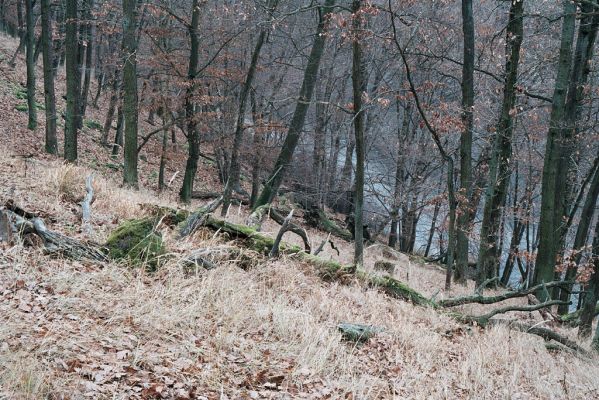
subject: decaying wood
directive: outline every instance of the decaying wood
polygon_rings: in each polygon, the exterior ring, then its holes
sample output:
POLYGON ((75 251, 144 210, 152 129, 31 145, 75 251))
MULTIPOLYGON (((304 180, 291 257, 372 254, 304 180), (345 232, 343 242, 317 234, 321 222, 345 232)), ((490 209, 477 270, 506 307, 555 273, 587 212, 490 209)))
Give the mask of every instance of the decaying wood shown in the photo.
POLYGON ((41 238, 43 242, 45 250, 51 254, 59 254, 74 259, 84 259, 96 261, 107 261, 108 259, 105 250, 100 246, 96 244, 88 242, 84 242, 47 229, 42 219, 37 217, 32 219, 28 219, 12 211, 5 210, 14 229, 21 236, 29 234, 33 234, 41 238))
MULTIPOLYGON (((520 311, 531 312, 557 304, 562 304, 559 300, 533 305, 501 307, 481 316, 474 316, 452 311, 445 310, 446 308, 470 303, 491 304, 513 298, 526 296, 540 288, 535 287, 522 291, 507 293, 489 297, 478 295, 442 300, 438 302, 431 300, 400 281, 389 276, 378 276, 359 270, 352 274, 352 268, 333 261, 328 261, 310 254, 303 252, 300 248, 281 242, 279 248, 281 252, 290 256, 294 256, 314 267, 321 278, 328 281, 335 280, 360 281, 387 294, 391 297, 412 302, 415 305, 432 308, 462 323, 470 324, 475 323, 483 328, 499 324, 506 325, 519 331, 539 336, 547 340, 553 340, 581 354, 588 354, 577 343, 547 328, 527 325, 522 323, 505 319, 495 319, 494 316, 512 311, 520 311)), ((232 237, 246 241, 246 246, 264 254, 268 254, 274 245, 274 240, 263 235, 247 226, 233 224, 213 217, 207 213, 203 225, 232 237)), ((564 284, 564 282, 551 282, 540 286, 548 288, 564 284)))
POLYGON ((248 217, 245 222, 248 226, 257 231, 261 231, 262 226, 264 222, 268 216, 268 214, 271 209, 270 204, 266 204, 259 207, 254 210, 248 217))
POLYGON ((463 297, 440 300, 439 305, 443 307, 452 307, 461 305, 474 303, 483 304, 494 304, 505 300, 514 298, 525 297, 536 292, 538 290, 544 287, 548 289, 553 287, 564 286, 568 283, 567 282, 561 281, 552 281, 554 282, 545 283, 534 286, 524 290, 507 292, 494 296, 488 296, 488 297, 478 294, 463 297))
POLYGON ((222 202, 223 198, 221 196, 210 203, 202 207, 198 210, 190 215, 183 223, 180 232, 180 236, 183 237, 189 236, 191 234, 198 228, 203 225, 208 215, 214 211, 219 207, 222 202))
POLYGON ((93 180, 93 175, 89 175, 86 180, 86 193, 84 198, 81 204, 82 208, 82 223, 83 231, 88 235, 92 234, 91 219, 91 205, 93 201, 94 197, 93 180))
POLYGON ((383 330, 382 328, 370 325, 347 323, 341 323, 337 325, 337 329, 341 332, 343 339, 354 342, 362 343, 367 341, 376 334, 381 332, 383 330))
POLYGON ((351 232, 349 230, 342 228, 336 223, 333 220, 329 219, 325 212, 319 208, 311 208, 305 215, 306 222, 311 226, 325 231, 335 236, 347 241, 351 241, 353 240, 351 232))
MULTIPOLYGON (((541 308, 538 310, 544 320, 554 322, 559 322, 559 318, 551 312, 551 310, 547 308, 541 308)), ((528 303, 532 305, 536 305, 541 304, 541 303, 537 297, 532 294, 528 294, 530 295, 527 295, 528 301, 528 303)), ((566 302, 561 303, 566 304, 570 304, 566 302)))
POLYGON ((280 244, 284 234, 289 230, 289 226, 293 217, 294 210, 292 209, 281 225, 269 254, 269 257, 274 258, 279 257, 279 250, 280 244))
POLYGON ((313 255, 317 256, 317 255, 323 251, 324 247, 326 244, 330 239, 331 233, 329 233, 326 239, 323 240, 313 253, 313 255))
POLYGON ((537 335, 548 341, 552 340, 565 346, 585 356, 589 355, 588 351, 581 347, 576 342, 561 335, 550 329, 534 325, 530 325, 516 321, 505 320, 501 319, 494 319, 489 321, 491 325, 503 325, 522 332, 537 335))
MULTIPOLYGON (((246 224, 253 229, 260 231, 265 219, 269 217, 280 225, 282 225, 285 221, 282 211, 272 207, 268 204, 259 207, 250 214, 246 221, 246 224)), ((288 230, 294 233, 302 238, 305 251, 309 253, 311 252, 311 244, 306 231, 300 226, 289 220, 288 226, 288 230)))

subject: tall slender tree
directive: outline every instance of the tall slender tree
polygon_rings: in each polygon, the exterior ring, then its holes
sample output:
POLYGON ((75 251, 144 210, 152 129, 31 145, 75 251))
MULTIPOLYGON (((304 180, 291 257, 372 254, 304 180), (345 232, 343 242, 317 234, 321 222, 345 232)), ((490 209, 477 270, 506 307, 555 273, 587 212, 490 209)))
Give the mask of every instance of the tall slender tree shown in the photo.
POLYGON ((457 221, 456 254, 456 261, 455 282, 465 284, 468 265, 470 218, 470 201, 472 193, 472 154, 474 99, 474 76, 475 44, 474 21, 472 0, 462 0, 463 59, 462 78, 461 86, 462 90, 462 118, 463 128, 460 140, 460 208, 457 221))
POLYGON ((199 46, 199 36, 198 31, 200 15, 200 10, 198 0, 193 0, 192 5, 192 18, 191 23, 188 27, 191 45, 190 50, 188 70, 188 79, 189 81, 185 97, 185 115, 187 123, 188 157, 187 159, 183 183, 179 195, 181 201, 185 202, 189 202, 192 196, 194 180, 196 175, 200 149, 200 136, 197 128, 196 109, 196 105, 194 99, 194 94, 196 87, 195 82, 198 68, 199 46))
MULTIPOLYGON (((230 205, 231 197, 233 190, 238 188, 240 177, 240 170, 239 151, 242 143, 247 100, 256 72, 261 51, 268 32, 268 26, 263 26, 261 30, 251 57, 250 65, 240 95, 239 104, 237 113, 236 126, 229 170, 229 175, 225 187, 223 198, 222 216, 226 215, 228 209, 230 205)), ((268 0, 266 6, 267 11, 270 15, 270 19, 272 19, 272 15, 278 3, 278 0, 268 0)))
POLYGON ((137 0, 123 0, 123 40, 122 44, 123 52, 123 88, 124 96, 123 100, 124 130, 124 174, 123 179, 126 186, 138 187, 138 171, 137 167, 138 159, 137 141, 138 137, 138 99, 137 76, 137 21, 138 5, 137 0))
POLYGON ((363 49, 361 44, 363 25, 362 4, 362 0, 353 0, 352 4, 353 24, 353 45, 352 73, 353 95, 353 113, 354 131, 356 142, 356 176, 354 200, 354 212, 355 216, 354 221, 355 242, 354 247, 354 264, 356 268, 361 268, 363 264, 364 241, 363 232, 364 185, 365 175, 365 145, 364 130, 365 112, 363 96, 366 91, 366 83, 364 71, 363 49))
POLYGON ((78 39, 77 18, 78 0, 66 0, 66 22, 65 47, 66 69, 66 84, 67 88, 66 99, 65 127, 64 156, 65 160, 72 162, 77 161, 78 139, 77 115, 79 111, 78 102, 79 94, 78 51, 78 39))
POLYGON ((514 127, 513 111, 516 100, 516 87, 518 76, 518 68, 523 37, 523 0, 518 0, 511 3, 507 28, 505 52, 506 52, 505 77, 501 110, 489 165, 489 175, 485 197, 483 219, 481 227, 477 281, 479 285, 487 279, 492 278, 500 261, 500 249, 498 245, 501 210, 506 198, 510 174, 510 161, 512 157, 512 139, 514 127))
POLYGON ((28 122, 28 129, 33 130, 37 127, 37 113, 35 96, 36 92, 36 85, 34 53, 35 38, 34 5, 34 0, 25 0, 26 18, 26 25, 27 29, 26 34, 26 53, 27 85, 28 122))
POLYGON ((299 140, 304 125, 307 112, 310 104, 316 83, 320 62, 324 49, 326 38, 325 34, 328 16, 333 10, 335 4, 335 0, 327 0, 319 12, 319 20, 312 47, 304 73, 302 85, 299 96, 292 119, 290 123, 286 138, 283 145, 272 172, 264 185, 264 187, 254 207, 258 207, 272 202, 285 176, 299 140))
POLYGON ((58 148, 56 126, 57 121, 53 65, 54 56, 52 38, 52 27, 50 5, 50 0, 41 0, 41 18, 42 30, 41 34, 42 40, 41 44, 43 55, 44 95, 45 103, 45 114, 46 118, 45 127, 45 151, 51 154, 58 154, 58 148))

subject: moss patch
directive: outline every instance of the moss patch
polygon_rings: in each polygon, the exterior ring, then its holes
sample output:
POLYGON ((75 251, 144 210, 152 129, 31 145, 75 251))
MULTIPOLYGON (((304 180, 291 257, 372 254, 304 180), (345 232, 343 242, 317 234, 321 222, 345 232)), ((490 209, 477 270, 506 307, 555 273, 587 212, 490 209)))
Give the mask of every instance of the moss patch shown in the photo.
POLYGON ((155 270, 159 265, 159 256, 163 255, 165 251, 161 235, 154 230, 155 218, 144 218, 142 219, 128 220, 119 225, 116 230, 112 232, 105 245, 108 249, 110 258, 117 260, 127 259, 133 265, 145 265, 151 270, 155 270))
POLYGON ((102 124, 99 122, 95 120, 91 119, 85 119, 84 121, 84 125, 89 129, 91 129, 101 131, 103 128, 102 124))

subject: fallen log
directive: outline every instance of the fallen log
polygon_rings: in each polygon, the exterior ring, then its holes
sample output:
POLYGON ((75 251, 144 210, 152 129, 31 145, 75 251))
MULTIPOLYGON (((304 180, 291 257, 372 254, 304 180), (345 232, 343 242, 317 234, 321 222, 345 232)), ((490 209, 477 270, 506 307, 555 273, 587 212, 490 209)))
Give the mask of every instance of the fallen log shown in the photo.
POLYGON ((89 242, 84 242, 50 230, 45 225, 42 219, 37 217, 30 220, 10 210, 5 210, 15 231, 22 237, 28 234, 33 234, 41 238, 46 252, 55 255, 62 255, 73 259, 80 260, 84 259, 104 262, 108 260, 106 250, 102 247, 96 244, 89 242))
POLYGON ((323 230, 333 235, 349 242, 353 240, 352 234, 349 230, 342 228, 329 218, 323 210, 319 208, 313 208, 305 213, 305 217, 307 224, 315 228, 323 230))
POLYGON ((539 289, 565 286, 569 282, 559 281, 552 281, 554 282, 545 283, 534 286, 524 290, 507 292, 494 296, 485 296, 478 294, 456 298, 445 299, 438 302, 441 307, 451 307, 473 303, 484 304, 491 304, 500 302, 509 299, 527 296, 534 293, 539 289))
POLYGON ((203 225, 208 215, 217 209, 223 201, 223 197, 221 196, 207 205, 203 206, 198 210, 187 217, 187 218, 182 224, 180 231, 180 235, 182 238, 191 235, 199 227, 203 225))
MULTIPOLYGON (((563 315, 559 315, 557 318, 560 323, 565 324, 571 327, 578 327, 581 322, 580 318, 582 313, 582 308, 571 313, 563 315)), ((595 308, 594 317, 599 316, 599 302, 595 308)))

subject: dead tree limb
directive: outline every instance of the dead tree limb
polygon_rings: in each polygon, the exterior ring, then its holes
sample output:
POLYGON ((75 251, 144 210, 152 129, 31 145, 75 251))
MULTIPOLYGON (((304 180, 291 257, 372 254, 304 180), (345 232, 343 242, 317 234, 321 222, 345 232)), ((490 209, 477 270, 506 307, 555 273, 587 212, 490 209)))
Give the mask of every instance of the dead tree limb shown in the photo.
POLYGON ((180 236, 183 237, 189 236, 191 234, 198 228, 203 225, 208 215, 214 211, 219 207, 223 199, 222 196, 208 204, 202 207, 192 214, 182 223, 182 227, 180 231, 180 236))
POLYGON ((479 294, 463 297, 440 300, 438 304, 443 307, 452 307, 461 305, 474 303, 483 304, 491 304, 514 298, 525 297, 536 292, 538 290, 544 287, 549 288, 566 285, 569 282, 559 281, 554 281, 552 282, 540 284, 521 291, 514 291, 503 293, 499 295, 487 297, 479 294))
POLYGON ((59 254, 76 260, 85 259, 104 262, 108 260, 105 250, 101 246, 91 243, 81 241, 47 229, 42 219, 35 217, 31 221, 11 211, 4 211, 7 212, 16 231, 21 236, 28 234, 34 234, 41 238, 43 242, 45 250, 51 254, 59 254))
POLYGON ((316 249, 313 253, 313 255, 317 256, 319 253, 323 251, 324 247, 326 244, 330 239, 331 233, 329 233, 326 239, 321 242, 321 243, 316 249))
POLYGON ((279 256, 279 247, 284 234, 286 232, 289 230, 289 226, 293 217, 294 210, 292 209, 281 225, 281 227, 278 232, 268 257, 275 258, 279 256))
POLYGON ((516 321, 505 320, 501 319, 494 319, 489 321, 491 325, 495 326, 497 325, 508 326, 508 327, 522 332, 536 335, 541 337, 547 341, 551 341, 552 340, 565 346, 585 356, 589 356, 588 351, 581 347, 574 341, 566 337, 561 335, 550 329, 534 325, 530 325, 516 321))
MULTIPOLYGON (((260 231, 265 219, 269 217, 280 225, 281 225, 285 222, 285 218, 280 210, 277 209, 270 206, 270 203, 259 207, 250 214, 246 221, 246 224, 253 229, 260 231)), ((300 226, 290 221, 288 222, 288 230, 301 237, 304 244, 304 248, 307 253, 311 253, 311 244, 306 231, 300 226)))
POLYGON ((547 302, 529 305, 510 305, 492 310, 490 312, 480 316, 475 316, 460 314, 456 314, 456 318, 462 322, 467 322, 476 323, 483 327, 487 326, 492 318, 497 315, 515 311, 530 312, 544 309, 556 305, 570 304, 571 303, 558 300, 552 300, 547 302))

